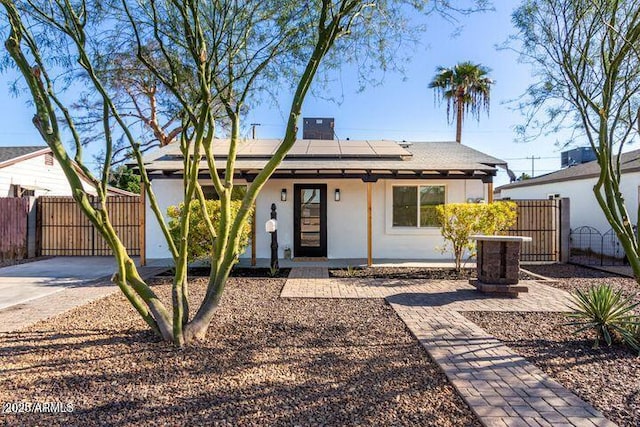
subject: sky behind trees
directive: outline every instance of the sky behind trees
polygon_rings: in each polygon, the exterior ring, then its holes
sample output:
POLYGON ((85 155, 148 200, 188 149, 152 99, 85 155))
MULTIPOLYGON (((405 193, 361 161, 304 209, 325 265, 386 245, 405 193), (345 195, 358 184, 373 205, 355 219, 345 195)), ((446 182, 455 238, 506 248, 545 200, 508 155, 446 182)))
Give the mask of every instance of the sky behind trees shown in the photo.
MULTIPOLYGON (((325 88, 315 88, 315 94, 308 97, 303 108, 303 115, 307 117, 335 117, 335 135, 340 139, 378 139, 420 141, 455 141, 455 123, 447 124, 446 105, 436 104, 433 91, 427 87, 438 66, 452 66, 461 61, 472 61, 492 68, 490 75, 497 83, 492 87, 490 116, 482 115, 479 123, 469 117, 463 126, 462 140, 464 144, 507 161, 516 175, 532 174, 530 157, 535 156, 535 176, 560 169, 560 149, 555 142, 564 142, 562 135, 541 136, 531 143, 516 142, 515 126, 523 123, 524 117, 507 102, 520 96, 532 79, 529 67, 518 63, 517 54, 511 51, 497 49, 514 31, 510 16, 515 6, 496 1, 496 11, 461 17, 458 23, 451 23, 434 16, 430 18, 428 30, 420 36, 421 42, 415 49, 403 75, 392 73, 386 75, 381 85, 365 87, 364 91, 358 91, 357 73, 353 67, 332 71, 330 84, 325 88)), ((28 96, 15 97, 9 93, 9 87, 16 77, 15 72, 0 74, 0 145, 44 145, 31 122, 33 108, 27 104, 28 96)), ((250 123, 260 123, 255 132, 258 138, 279 138, 283 136, 292 90, 281 88, 275 101, 266 99, 251 109, 244 123, 243 136, 251 137, 250 123)), ((495 184, 500 185, 509 182, 506 173, 500 172, 495 184)))

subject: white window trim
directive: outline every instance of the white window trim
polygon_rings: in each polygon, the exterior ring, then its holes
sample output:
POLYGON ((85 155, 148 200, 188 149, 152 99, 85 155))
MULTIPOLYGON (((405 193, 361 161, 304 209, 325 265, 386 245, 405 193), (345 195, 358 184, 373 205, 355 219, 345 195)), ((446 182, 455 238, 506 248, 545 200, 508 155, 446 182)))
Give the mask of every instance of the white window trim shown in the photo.
POLYGON ((424 186, 442 186, 445 190, 445 204, 449 203, 449 188, 448 183, 444 181, 404 180, 402 181, 392 181, 387 183, 385 191, 385 233, 391 235, 418 235, 441 236, 440 227, 400 226, 393 226, 393 187, 402 186, 413 186, 417 187, 424 186))

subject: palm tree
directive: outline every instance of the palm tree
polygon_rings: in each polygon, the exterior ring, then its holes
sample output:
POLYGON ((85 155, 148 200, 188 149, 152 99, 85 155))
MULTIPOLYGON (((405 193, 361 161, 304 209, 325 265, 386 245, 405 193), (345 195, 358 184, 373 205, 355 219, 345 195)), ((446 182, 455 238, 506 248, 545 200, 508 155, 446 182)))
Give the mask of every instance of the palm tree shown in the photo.
POLYGON ((481 110, 486 110, 489 114, 489 106, 491 85, 495 83, 488 75, 490 69, 481 65, 466 61, 458 64, 451 68, 440 67, 436 68, 437 74, 429 84, 429 88, 436 89, 436 96, 439 102, 446 100, 447 104, 447 119, 451 123, 450 111, 452 106, 456 109, 456 142, 461 143, 462 124, 465 114, 469 113, 479 121, 481 110))

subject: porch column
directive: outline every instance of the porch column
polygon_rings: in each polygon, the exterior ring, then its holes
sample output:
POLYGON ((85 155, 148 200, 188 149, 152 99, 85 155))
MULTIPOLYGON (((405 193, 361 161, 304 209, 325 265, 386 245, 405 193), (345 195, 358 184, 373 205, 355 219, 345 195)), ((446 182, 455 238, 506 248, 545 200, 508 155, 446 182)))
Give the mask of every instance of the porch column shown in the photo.
POLYGON ((255 203, 254 204, 253 209, 251 229, 251 266, 256 266, 256 209, 257 207, 255 203))
POLYGON ((367 265, 370 266, 372 265, 372 182, 367 182, 367 244, 367 265))
POLYGON ((138 237, 139 241, 139 251, 140 265, 145 267, 146 263, 146 194, 145 190, 146 190, 144 182, 140 182, 139 210, 139 221, 138 225, 139 229, 138 237))
POLYGON ((494 200, 492 199, 494 198, 493 193, 493 182, 489 182, 487 185, 488 191, 488 203, 493 203, 494 200))

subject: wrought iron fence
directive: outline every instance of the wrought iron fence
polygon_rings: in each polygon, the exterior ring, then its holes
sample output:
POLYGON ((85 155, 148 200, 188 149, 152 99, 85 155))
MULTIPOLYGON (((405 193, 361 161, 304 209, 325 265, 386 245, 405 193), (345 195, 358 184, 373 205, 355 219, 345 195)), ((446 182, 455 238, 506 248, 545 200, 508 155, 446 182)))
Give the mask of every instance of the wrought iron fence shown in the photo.
POLYGON ((578 264, 589 265, 599 265, 603 266, 626 265, 628 262, 624 250, 618 238, 613 229, 609 229, 606 233, 602 233, 594 227, 587 226, 583 226, 572 229, 570 233, 570 261, 578 264))

